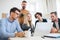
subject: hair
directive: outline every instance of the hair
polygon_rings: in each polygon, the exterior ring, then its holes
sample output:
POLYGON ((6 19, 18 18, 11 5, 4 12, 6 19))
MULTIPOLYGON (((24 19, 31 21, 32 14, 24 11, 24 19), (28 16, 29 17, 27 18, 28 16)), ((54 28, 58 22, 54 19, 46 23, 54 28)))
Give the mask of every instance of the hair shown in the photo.
POLYGON ((15 12, 17 10, 19 13, 20 11, 18 8, 14 7, 10 9, 10 15, 11 13, 11 12, 15 12))
POLYGON ((36 16, 37 14, 41 16, 42 18, 42 13, 38 12, 36 12, 35 17, 36 19, 37 17, 36 16))
POLYGON ((24 3, 22 2, 26 3, 28 2, 24 0, 24 1, 21 2, 24 3))
POLYGON ((24 14, 22 12, 20 15, 20 18, 24 17, 24 14))
POLYGON ((52 12, 49 14, 55 14, 57 17, 57 12, 52 12))

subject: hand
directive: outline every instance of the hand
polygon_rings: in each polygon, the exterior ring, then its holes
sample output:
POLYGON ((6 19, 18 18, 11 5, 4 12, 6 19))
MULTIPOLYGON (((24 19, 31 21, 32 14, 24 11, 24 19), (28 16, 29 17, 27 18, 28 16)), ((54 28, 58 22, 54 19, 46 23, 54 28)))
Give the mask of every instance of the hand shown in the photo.
POLYGON ((25 33, 23 32, 22 32, 15 33, 15 36, 18 37, 24 37, 25 35, 25 33))
POLYGON ((58 29, 54 28, 52 28, 51 31, 51 33, 58 33, 58 29))

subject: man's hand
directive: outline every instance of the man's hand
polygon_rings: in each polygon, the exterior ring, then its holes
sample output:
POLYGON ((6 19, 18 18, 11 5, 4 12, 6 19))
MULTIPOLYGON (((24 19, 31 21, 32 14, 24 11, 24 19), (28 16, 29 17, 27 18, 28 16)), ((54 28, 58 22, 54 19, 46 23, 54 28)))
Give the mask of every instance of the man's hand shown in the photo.
POLYGON ((25 33, 23 32, 17 32, 19 33, 15 33, 15 37, 24 37, 25 35, 25 33))
POLYGON ((57 29, 53 27, 51 30, 51 33, 58 33, 58 29, 57 29))

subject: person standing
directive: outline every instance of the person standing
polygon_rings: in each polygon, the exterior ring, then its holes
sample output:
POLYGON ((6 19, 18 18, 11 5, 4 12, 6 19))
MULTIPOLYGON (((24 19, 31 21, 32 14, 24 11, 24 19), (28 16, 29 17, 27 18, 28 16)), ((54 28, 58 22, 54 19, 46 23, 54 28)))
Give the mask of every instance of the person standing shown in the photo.
POLYGON ((21 7, 22 5, 21 14, 18 19, 19 22, 21 27, 23 26, 21 25, 25 23, 27 19, 27 15, 29 12, 30 11, 26 10, 26 6, 27 2, 26 1, 22 1, 21 7))

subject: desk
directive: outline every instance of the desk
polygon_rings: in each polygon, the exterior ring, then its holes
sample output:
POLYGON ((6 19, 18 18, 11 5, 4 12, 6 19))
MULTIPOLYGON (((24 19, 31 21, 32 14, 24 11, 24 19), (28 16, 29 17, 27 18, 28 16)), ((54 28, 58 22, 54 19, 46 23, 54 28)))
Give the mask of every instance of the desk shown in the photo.
POLYGON ((9 38, 11 40, 60 40, 60 38, 44 38, 44 39, 39 36, 35 36, 37 37, 30 37, 18 38, 20 37, 9 38))

